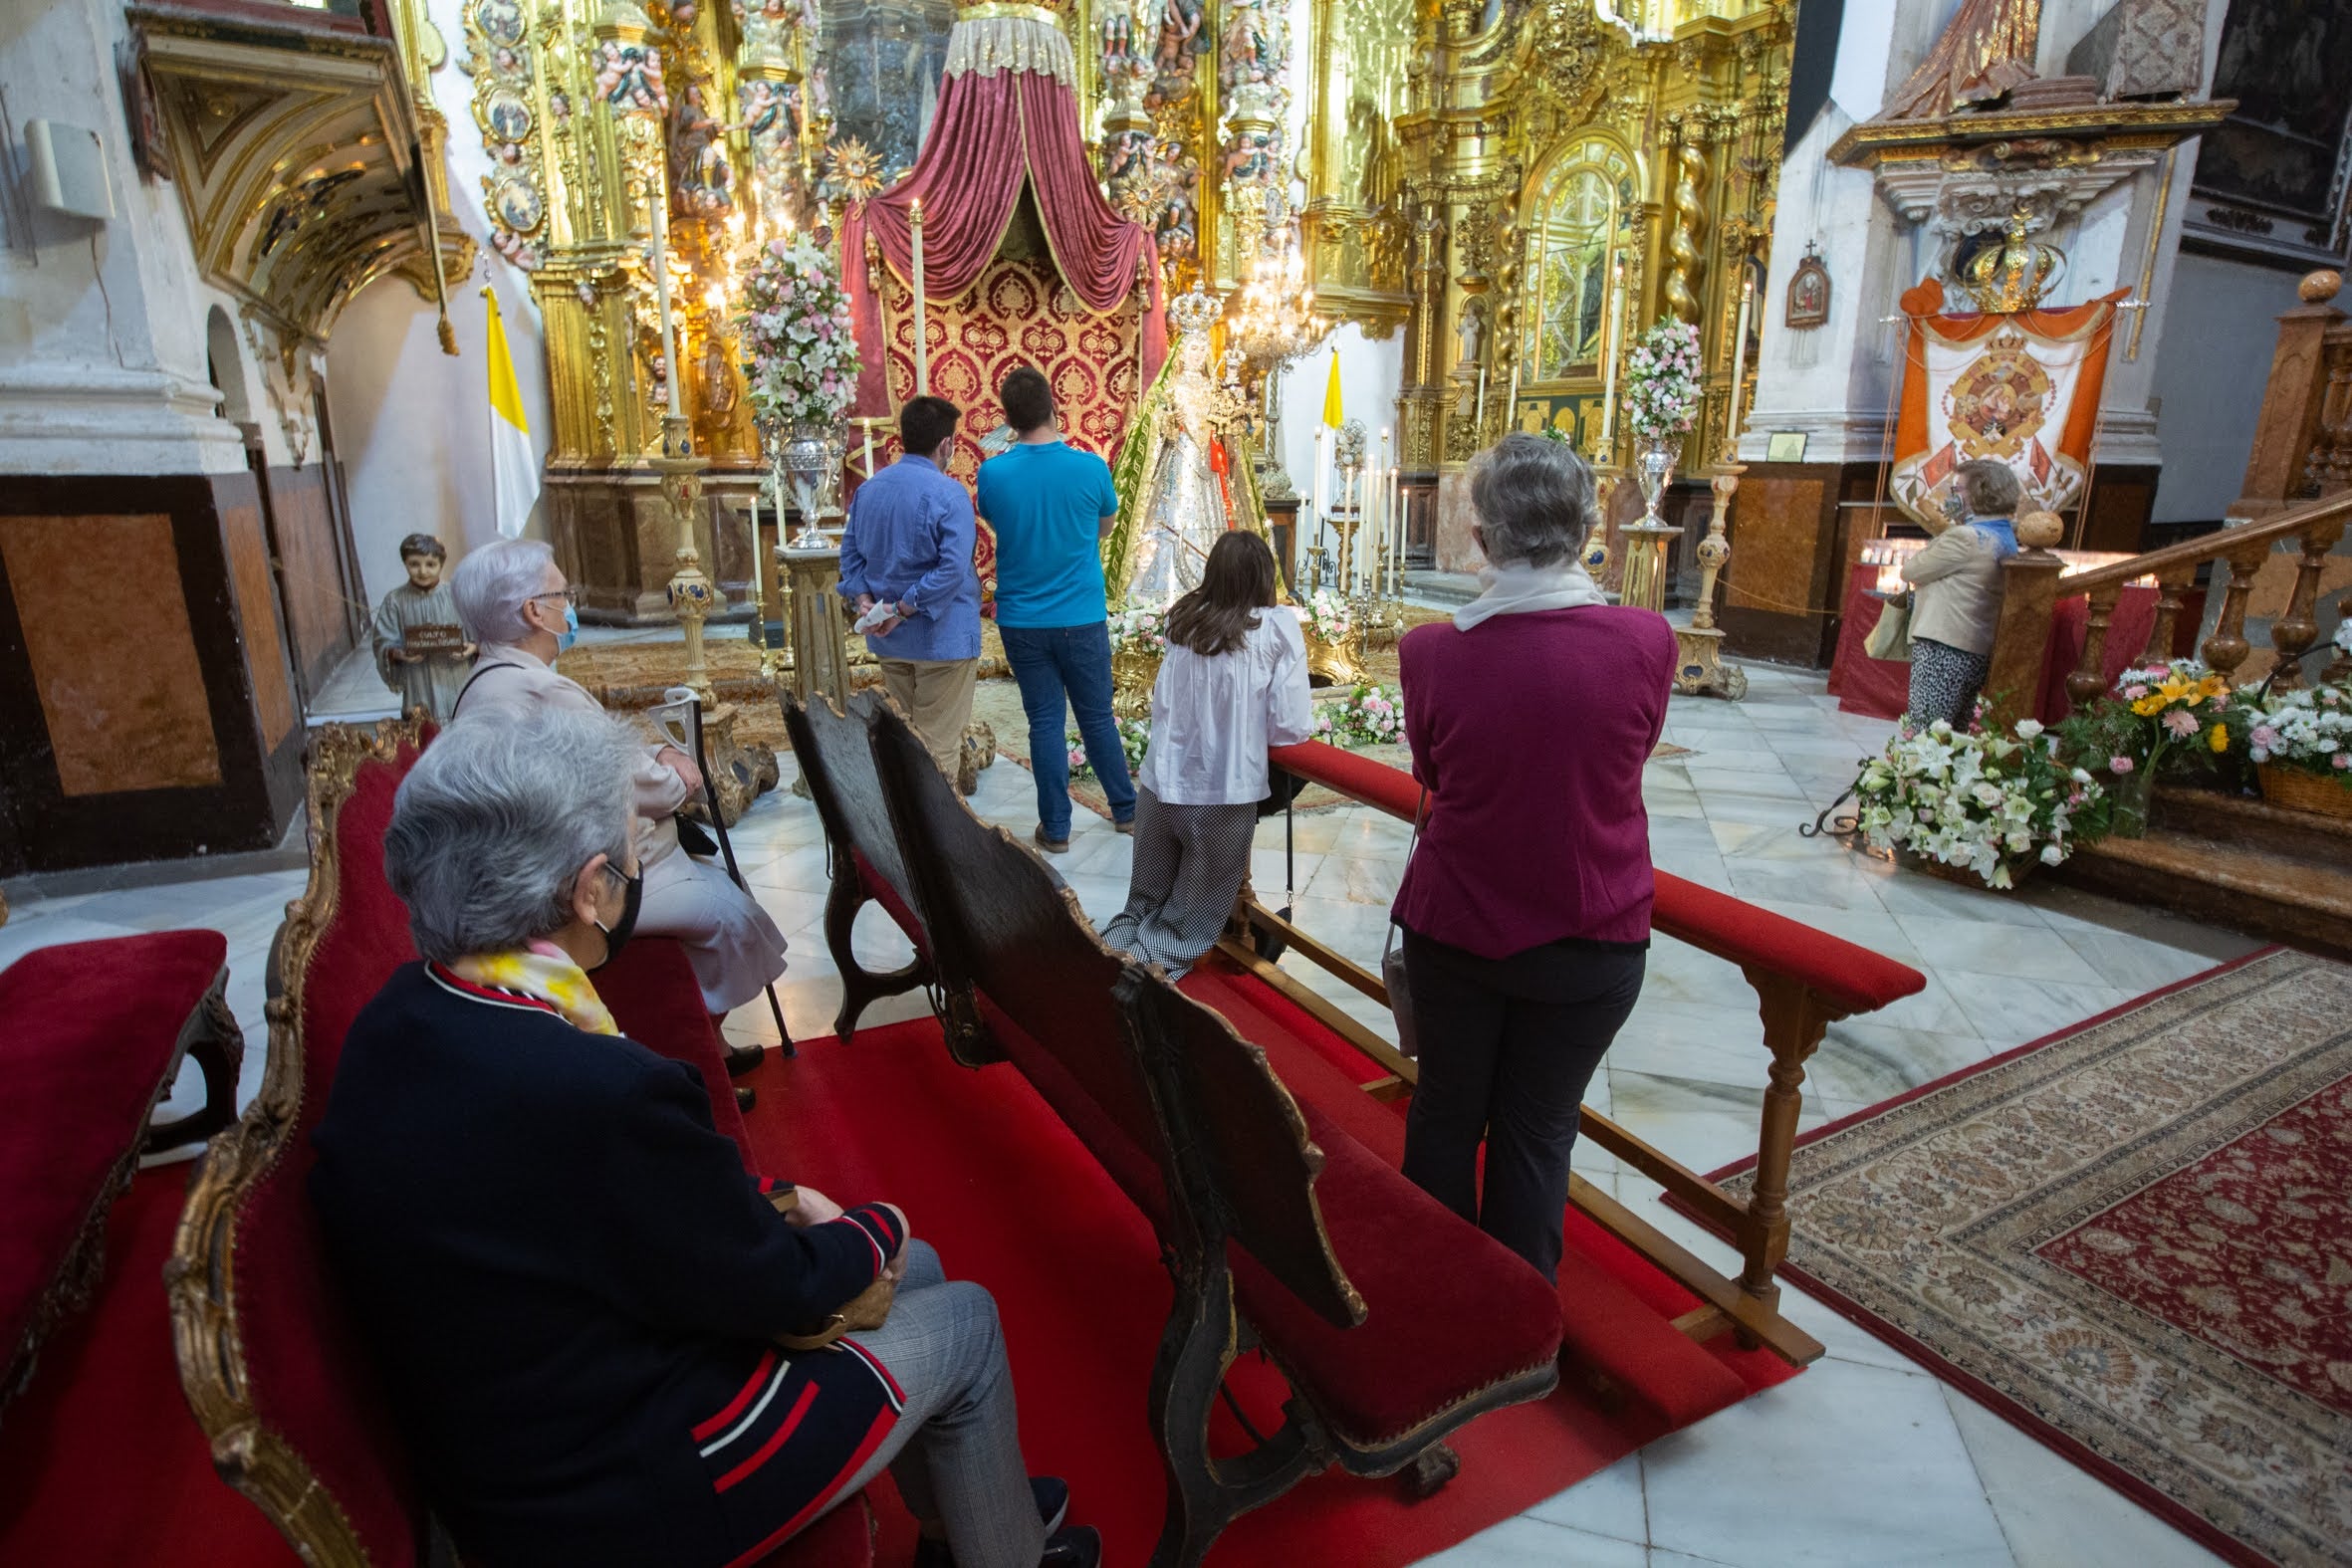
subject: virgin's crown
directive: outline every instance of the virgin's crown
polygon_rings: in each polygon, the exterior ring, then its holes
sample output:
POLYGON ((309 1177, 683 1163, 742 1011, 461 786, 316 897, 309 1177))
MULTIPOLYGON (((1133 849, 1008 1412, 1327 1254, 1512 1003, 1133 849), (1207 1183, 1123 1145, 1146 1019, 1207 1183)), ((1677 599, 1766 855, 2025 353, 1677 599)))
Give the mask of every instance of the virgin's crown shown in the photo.
POLYGON ((1196 287, 1169 305, 1167 311, 1169 320, 1186 334, 1204 332, 1218 320, 1221 314, 1221 301, 1216 297, 1205 293, 1196 287))

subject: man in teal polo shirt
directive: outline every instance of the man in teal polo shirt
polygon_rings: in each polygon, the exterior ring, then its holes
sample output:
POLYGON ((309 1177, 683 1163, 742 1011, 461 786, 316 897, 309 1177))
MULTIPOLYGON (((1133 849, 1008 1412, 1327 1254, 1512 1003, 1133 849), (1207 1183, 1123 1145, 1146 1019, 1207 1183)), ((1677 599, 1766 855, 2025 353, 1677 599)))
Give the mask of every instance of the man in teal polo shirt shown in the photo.
POLYGON ((1060 439, 1051 387, 1042 371, 1024 366, 1007 376, 999 395, 1017 442, 979 468, 976 503, 997 537, 997 619, 1006 655, 1024 700, 1039 801, 1038 843, 1052 853, 1066 851, 1071 833, 1065 714, 1073 711, 1088 762, 1103 788, 1118 832, 1130 832, 1137 800, 1111 710, 1112 685, 1101 543, 1116 521, 1117 501, 1109 470, 1101 458, 1069 447, 1060 439))

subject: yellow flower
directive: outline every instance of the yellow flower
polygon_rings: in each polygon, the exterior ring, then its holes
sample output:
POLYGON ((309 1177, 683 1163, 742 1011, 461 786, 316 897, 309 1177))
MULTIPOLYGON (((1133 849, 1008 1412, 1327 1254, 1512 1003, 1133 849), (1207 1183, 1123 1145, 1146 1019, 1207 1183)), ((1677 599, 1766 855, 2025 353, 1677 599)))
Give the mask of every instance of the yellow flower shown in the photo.
POLYGON ((2208 738, 2210 748, 2213 753, 2220 754, 2227 751, 2229 744, 2228 729, 2223 725, 2218 723, 2213 726, 2208 738))
POLYGON ((2168 700, 2162 693, 2153 693, 2132 703, 2132 709, 2135 714, 2144 717, 2154 716, 2167 706, 2168 700))

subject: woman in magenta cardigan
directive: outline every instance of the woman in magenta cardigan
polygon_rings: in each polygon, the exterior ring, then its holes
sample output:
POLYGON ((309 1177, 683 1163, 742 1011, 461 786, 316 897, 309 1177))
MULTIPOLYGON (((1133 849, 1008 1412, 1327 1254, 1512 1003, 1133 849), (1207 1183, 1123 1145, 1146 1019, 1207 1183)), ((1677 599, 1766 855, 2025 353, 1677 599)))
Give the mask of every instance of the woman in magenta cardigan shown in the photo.
POLYGON ((1592 474, 1567 446, 1539 436, 1514 433, 1481 457, 1473 471, 1474 537, 1489 562, 1483 595, 1446 623, 1415 628, 1400 646, 1406 732, 1417 776, 1428 791, 1427 814, 1395 904, 1422 1070, 1409 1115, 1404 1174, 1551 1277, 1557 1274, 1571 1150, 1584 1088, 1640 994, 1654 888, 1640 779, 1662 728, 1676 653, 1674 633, 1656 612, 1611 606, 1575 558, 1597 515, 1592 474), (1487 1143, 1483 1201, 1477 1175, 1480 1142, 1487 1143))

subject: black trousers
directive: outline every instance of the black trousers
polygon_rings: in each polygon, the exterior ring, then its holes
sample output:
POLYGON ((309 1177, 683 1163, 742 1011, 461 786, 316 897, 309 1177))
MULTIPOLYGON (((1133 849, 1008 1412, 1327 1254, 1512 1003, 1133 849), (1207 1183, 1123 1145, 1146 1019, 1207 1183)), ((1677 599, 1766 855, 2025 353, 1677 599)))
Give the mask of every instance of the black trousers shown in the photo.
POLYGON ((1647 960, 1643 949, 1555 943, 1493 961, 1405 930, 1402 947, 1420 1047, 1420 1078, 1408 1112, 1404 1175, 1554 1280, 1561 1249, 1570 1160, 1584 1089, 1638 999, 1647 960), (1484 1195, 1478 1189, 1478 1152, 1486 1144, 1484 1195))

